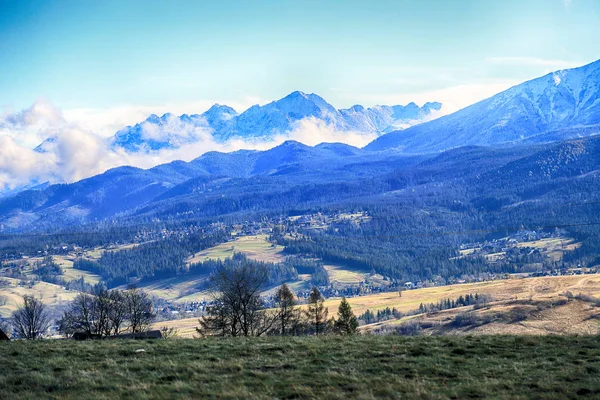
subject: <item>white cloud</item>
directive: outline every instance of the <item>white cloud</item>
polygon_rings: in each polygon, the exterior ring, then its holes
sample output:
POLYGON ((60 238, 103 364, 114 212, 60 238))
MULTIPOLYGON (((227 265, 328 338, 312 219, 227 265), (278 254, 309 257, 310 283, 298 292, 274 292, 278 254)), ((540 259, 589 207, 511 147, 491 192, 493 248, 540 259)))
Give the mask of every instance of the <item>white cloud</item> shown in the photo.
POLYGON ((279 144, 286 140, 294 140, 312 146, 325 142, 342 142, 353 146, 360 147, 364 146, 376 138, 377 134, 367 134, 359 132, 343 131, 336 130, 334 126, 314 117, 308 117, 294 123, 292 130, 276 137, 272 144, 275 145, 279 144))
POLYGON ((0 189, 13 188, 33 181, 42 182, 56 179, 54 173, 56 160, 53 154, 40 154, 19 144, 11 136, 0 136, 0 189))
POLYGON ((176 115, 187 114, 200 114, 210 108, 214 103, 227 104, 233 108, 238 112, 242 112, 254 104, 262 104, 264 103, 260 98, 248 96, 242 101, 216 101, 202 100, 194 102, 180 103, 168 103, 160 105, 123 105, 107 108, 75 108, 63 110, 64 118, 68 121, 76 124, 84 129, 92 131, 103 137, 108 137, 113 136, 115 132, 129 125, 133 125, 146 119, 149 115, 154 114, 161 116, 166 113, 172 113, 176 115))
POLYGON ((74 113, 62 113, 47 102, 36 102, 31 108, 18 112, 7 112, 0 121, 0 191, 17 188, 31 184, 64 182, 69 183, 95 175, 117 166, 128 165, 145 168, 177 160, 189 161, 209 151, 229 152, 241 149, 265 150, 280 144, 286 140, 296 140, 311 146, 324 142, 342 142, 357 146, 363 146, 374 139, 376 135, 367 135, 356 132, 342 132, 318 118, 309 118, 297 121, 289 132, 285 132, 271 139, 245 139, 234 137, 222 144, 214 140, 209 129, 204 126, 195 126, 184 124, 175 116, 169 117, 162 127, 149 124, 142 126, 145 137, 161 140, 168 139, 180 148, 146 151, 133 154, 121 149, 111 149, 105 134, 99 134, 68 120, 74 113), (38 144, 49 137, 42 147, 42 153, 33 150, 38 144))
POLYGON ((45 99, 38 99, 28 108, 17 112, 9 110, 0 115, 0 136, 10 136, 18 143, 28 147, 35 147, 48 137, 48 133, 64 125, 66 122, 61 112, 45 99))
POLYGON ((562 0, 563 4, 564 4, 565 8, 570 9, 570 8, 572 4, 572 0, 562 0))

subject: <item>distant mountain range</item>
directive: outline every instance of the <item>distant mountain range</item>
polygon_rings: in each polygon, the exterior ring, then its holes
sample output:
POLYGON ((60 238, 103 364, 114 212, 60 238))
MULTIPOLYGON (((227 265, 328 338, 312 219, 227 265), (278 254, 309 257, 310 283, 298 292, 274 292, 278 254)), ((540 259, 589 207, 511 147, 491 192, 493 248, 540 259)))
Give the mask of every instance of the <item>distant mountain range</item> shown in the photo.
POLYGON ((600 60, 578 68, 557 71, 513 87, 492 97, 472 105, 452 114, 400 131, 396 131, 380 137, 365 148, 370 150, 396 149, 407 152, 433 152, 468 145, 492 146, 504 143, 529 142, 548 142, 577 137, 589 136, 600 132, 600 60))
POLYGON ((167 113, 161 117, 152 115, 144 121, 133 126, 129 126, 117 132, 111 140, 111 145, 132 152, 178 147, 201 140, 209 135, 217 141, 222 142, 234 137, 246 139, 268 139, 278 135, 285 135, 295 128, 295 124, 306 118, 314 118, 323 121, 338 131, 371 134, 381 134, 411 126, 431 117, 433 111, 441 110, 441 103, 433 102, 427 103, 420 107, 413 103, 403 106, 377 106, 370 108, 356 105, 348 109, 337 109, 316 94, 306 94, 298 90, 281 99, 262 106, 254 105, 239 115, 232 107, 216 104, 201 114, 175 116, 167 113))
POLYGON ((247 213, 283 213, 310 207, 324 207, 335 204, 375 204, 392 201, 400 195, 419 203, 418 195, 413 199, 411 193, 435 193, 443 203, 445 194, 469 192, 474 199, 492 197, 510 209, 511 205, 534 201, 540 196, 547 198, 594 187, 600 167, 600 136, 558 143, 509 146, 502 148, 468 146, 436 154, 411 156, 400 153, 370 152, 343 144, 331 143, 310 147, 291 140, 267 151, 242 150, 230 153, 210 152, 190 162, 177 161, 146 170, 130 167, 120 167, 72 184, 53 185, 25 191, 0 200, 0 232, 61 230, 82 224, 101 222, 119 225, 151 221, 208 218, 247 213))
MULTIPOLYGON (((477 185, 477 191, 492 193, 511 187, 519 188, 518 193, 504 194, 500 202, 508 204, 530 198, 531 191, 527 186, 538 185, 542 193, 585 183, 589 189, 600 167, 600 113, 600 61, 582 67, 555 72, 522 84, 447 116, 399 131, 384 134, 363 149, 339 143, 326 143, 311 147, 290 140, 267 151, 242 150, 231 153, 210 152, 190 162, 177 161, 145 170, 129 167, 120 167, 70 185, 42 185, 0 199, 0 231, 44 229, 116 218, 133 221, 159 217, 178 218, 190 214, 210 217, 241 212, 263 212, 360 198, 362 202, 376 198, 386 200, 408 187, 437 187, 443 183, 450 189, 458 180, 469 190, 477 185)), ((295 122, 310 116, 323 120, 337 129, 383 131, 397 123, 427 116, 439 108, 439 103, 429 103, 420 108, 415 105, 365 108, 359 106, 337 111, 318 96, 295 92, 282 99, 264 106, 255 106, 240 115, 227 106, 216 105, 202 115, 150 117, 145 123, 155 128, 176 127, 213 127, 211 133, 221 140, 236 136, 259 137, 292 128, 295 122)), ((172 137, 166 142, 154 131, 155 142, 143 136, 144 125, 139 124, 121 131, 115 137, 114 144, 135 152, 145 146, 154 149, 181 145, 172 137)), ((194 140, 194 135, 179 135, 178 140, 194 140)))

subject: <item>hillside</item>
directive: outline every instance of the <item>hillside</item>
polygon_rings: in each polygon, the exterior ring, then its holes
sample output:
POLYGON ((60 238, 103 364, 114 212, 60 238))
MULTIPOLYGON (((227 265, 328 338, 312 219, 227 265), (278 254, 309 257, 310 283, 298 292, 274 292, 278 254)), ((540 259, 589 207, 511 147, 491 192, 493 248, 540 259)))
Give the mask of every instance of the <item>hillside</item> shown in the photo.
MULTIPOLYGON (((364 325, 360 329, 364 331, 376 331, 383 330, 393 334, 395 328, 401 325, 417 323, 420 331, 411 333, 444 335, 467 334, 595 334, 600 332, 600 325, 598 321, 600 310, 594 303, 575 300, 567 302, 566 293, 570 292, 575 296, 585 295, 591 298, 600 298, 600 274, 586 275, 505 279, 491 281, 449 285, 403 291, 400 297, 396 291, 351 297, 347 299, 356 315, 360 316, 368 310, 375 313, 393 308, 402 313, 416 313, 405 317, 364 325), (498 315, 495 319, 481 319, 476 323, 456 327, 453 322, 458 314, 473 311, 473 306, 455 308, 438 312, 419 312, 420 305, 435 304, 446 299, 455 300, 460 297, 475 293, 489 297, 490 301, 486 307, 475 310, 475 320, 482 315, 498 315), (508 318, 513 310, 520 312, 520 319, 516 320, 508 318), (529 327, 523 323, 529 319, 537 322, 529 327), (539 314, 546 309, 551 310, 539 314)), ((182 337, 196 337, 195 329, 198 325, 198 318, 186 318, 172 321, 156 322, 155 329, 166 326, 178 329, 182 337)), ((340 297, 326 299, 325 304, 332 316, 338 308, 340 297)))
POLYGON ((177 398, 323 398, 336 399, 359 398, 493 398, 502 399, 527 398, 551 399, 562 398, 596 398, 600 393, 600 342, 593 336, 541 337, 491 336, 487 337, 420 337, 414 338, 369 336, 345 337, 322 337, 203 340, 111 341, 73 342, 69 341, 0 342, 0 364, 4 367, 0 379, 0 398, 54 398, 59 399, 114 398, 150 399, 177 398))
POLYGON ((188 163, 175 162, 145 170, 125 166, 69 185, 54 185, 36 190, 28 190, 0 200, 0 232, 41 230, 110 219, 117 215, 124 217, 131 223, 158 216, 173 218, 193 214, 197 217, 208 217, 253 211, 284 211, 291 208, 308 208, 339 203, 359 197, 369 204, 376 202, 378 197, 393 195, 410 186, 417 193, 434 183, 448 196, 457 190, 470 192, 473 187, 478 187, 477 194, 489 197, 498 193, 510 203, 518 203, 517 197, 523 197, 523 178, 533 186, 543 185, 546 191, 551 187, 558 191, 574 182, 585 182, 600 165, 597 155, 598 138, 592 137, 575 141, 507 147, 499 149, 470 146, 426 156, 411 156, 395 153, 372 153, 342 144, 324 144, 312 147, 291 140, 267 151, 242 151, 231 153, 208 153, 188 163), (489 184, 495 181, 504 183, 499 186, 489 184))
POLYGON ((496 95, 451 114, 429 122, 400 131, 392 132, 376 139, 365 148, 369 150, 380 150, 396 148, 406 152, 433 152, 467 145, 494 146, 501 144, 526 140, 530 142, 546 142, 588 136, 600 133, 600 60, 578 68, 557 71, 513 87, 496 95))

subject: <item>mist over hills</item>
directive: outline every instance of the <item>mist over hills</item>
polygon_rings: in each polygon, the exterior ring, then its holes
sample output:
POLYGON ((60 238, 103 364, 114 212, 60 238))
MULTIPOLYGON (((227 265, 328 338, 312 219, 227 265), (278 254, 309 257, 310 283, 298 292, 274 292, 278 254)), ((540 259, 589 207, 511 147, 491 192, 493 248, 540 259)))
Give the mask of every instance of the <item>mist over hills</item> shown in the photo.
POLYGON ((384 152, 370 152, 342 144, 324 144, 313 147, 290 141, 267 151, 239 151, 231 153, 208 153, 188 163, 179 161, 144 170, 131 167, 118 167, 100 175, 71 184, 53 185, 36 190, 28 190, 0 200, 0 223, 4 231, 41 230, 58 228, 104 220, 125 223, 160 218, 175 219, 191 215, 205 217, 252 212, 286 212, 286 210, 352 201, 376 204, 434 187, 451 198, 450 193, 466 191, 467 199, 496 196, 505 207, 561 190, 573 183, 594 180, 600 167, 600 138, 592 138, 548 144, 523 145, 500 148, 473 146, 456 149, 439 154, 416 156, 384 152), (520 193, 522 187, 529 184, 528 194, 520 193), (544 189, 538 193, 535 188, 541 185, 544 189))

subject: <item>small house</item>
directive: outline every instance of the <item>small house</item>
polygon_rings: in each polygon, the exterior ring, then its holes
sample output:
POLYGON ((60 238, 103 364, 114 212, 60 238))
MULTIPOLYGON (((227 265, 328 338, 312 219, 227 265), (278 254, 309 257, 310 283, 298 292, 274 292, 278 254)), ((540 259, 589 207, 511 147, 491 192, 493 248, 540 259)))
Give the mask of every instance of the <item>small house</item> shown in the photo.
POLYGON ((0 330, 0 341, 7 341, 11 340, 9 338, 1 328, 0 330))

